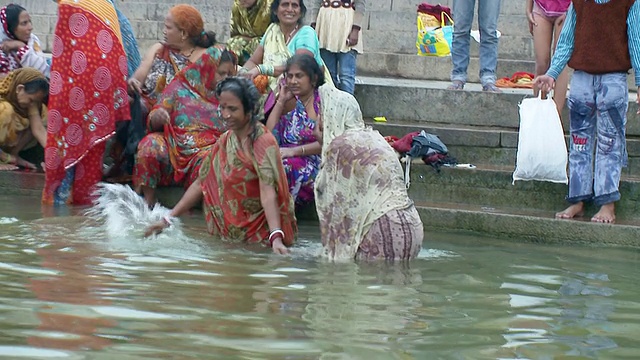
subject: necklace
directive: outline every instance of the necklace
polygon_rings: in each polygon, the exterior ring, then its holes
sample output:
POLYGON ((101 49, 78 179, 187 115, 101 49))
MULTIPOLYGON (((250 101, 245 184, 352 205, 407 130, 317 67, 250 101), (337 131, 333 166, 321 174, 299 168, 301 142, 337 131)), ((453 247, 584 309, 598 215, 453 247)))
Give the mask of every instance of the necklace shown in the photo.
POLYGON ((291 31, 287 37, 286 42, 287 46, 295 32, 298 30, 298 24, 296 24, 296 25, 292 31, 291 31))
POLYGON ((195 50, 195 45, 188 54, 185 54, 181 52, 182 55, 188 58, 190 58, 194 52, 195 50))

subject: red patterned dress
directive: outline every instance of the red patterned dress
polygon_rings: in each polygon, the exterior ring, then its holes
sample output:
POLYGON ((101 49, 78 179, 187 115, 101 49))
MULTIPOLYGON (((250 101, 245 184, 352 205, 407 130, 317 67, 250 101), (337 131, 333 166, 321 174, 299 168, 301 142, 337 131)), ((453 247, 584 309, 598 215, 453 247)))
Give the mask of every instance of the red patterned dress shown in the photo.
POLYGON ((47 144, 45 151, 46 180, 43 195, 43 204, 90 204, 94 185, 101 180, 105 141, 114 134, 116 120, 129 120, 130 116, 126 85, 128 71, 127 58, 123 47, 117 15, 112 3, 108 0, 59 0, 59 14, 53 42, 53 58, 51 70, 47 144))

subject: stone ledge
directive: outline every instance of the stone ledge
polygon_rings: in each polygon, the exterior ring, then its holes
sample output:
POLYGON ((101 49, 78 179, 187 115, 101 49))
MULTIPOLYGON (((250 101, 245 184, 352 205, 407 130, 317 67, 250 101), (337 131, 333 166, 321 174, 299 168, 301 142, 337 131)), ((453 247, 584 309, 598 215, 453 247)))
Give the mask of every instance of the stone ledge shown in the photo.
POLYGON ((557 220, 553 218, 553 214, 529 213, 519 213, 513 209, 484 209, 480 206, 464 207, 454 204, 418 203, 417 207, 426 231, 465 231, 502 238, 517 242, 532 242, 544 244, 583 245, 598 247, 609 247, 640 248, 640 224, 636 223, 617 224, 613 225, 592 223, 588 220, 557 220))

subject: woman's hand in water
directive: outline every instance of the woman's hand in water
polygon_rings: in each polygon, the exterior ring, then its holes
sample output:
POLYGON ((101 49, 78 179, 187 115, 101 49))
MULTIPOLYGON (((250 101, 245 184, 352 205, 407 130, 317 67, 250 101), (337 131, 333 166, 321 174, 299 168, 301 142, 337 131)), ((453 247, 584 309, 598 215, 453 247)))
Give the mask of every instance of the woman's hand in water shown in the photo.
POLYGON ((145 229, 144 237, 148 237, 152 235, 156 235, 160 233, 166 229, 169 225, 163 220, 160 221, 151 225, 145 229))
POLYGON ((273 241, 272 245, 272 249, 275 254, 284 255, 288 254, 289 252, 285 245, 282 243, 282 239, 279 237, 273 241))

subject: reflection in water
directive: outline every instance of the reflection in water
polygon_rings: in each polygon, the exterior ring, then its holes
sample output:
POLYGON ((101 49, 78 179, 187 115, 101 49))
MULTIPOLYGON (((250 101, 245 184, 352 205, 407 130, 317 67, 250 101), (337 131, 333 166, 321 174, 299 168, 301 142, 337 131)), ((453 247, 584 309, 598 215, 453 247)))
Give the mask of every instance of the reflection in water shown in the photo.
POLYGON ((98 329, 117 326, 116 321, 93 314, 90 310, 91 305, 104 305, 111 302, 100 297, 101 289, 114 279, 96 272, 97 262, 94 251, 90 244, 76 243, 70 243, 65 236, 53 235, 41 239, 48 243, 45 247, 36 249, 36 254, 42 257, 41 268, 53 270, 57 275, 53 276, 29 278, 28 287, 42 303, 35 311, 40 322, 36 334, 29 336, 27 340, 29 344, 37 347, 73 350, 88 349, 100 349, 111 344, 111 340, 97 335, 98 329))
POLYGON ((366 359, 498 359, 621 358, 636 359, 640 349, 640 302, 637 297, 637 280, 640 274, 638 252, 607 249, 564 248, 493 241, 485 238, 433 234, 417 260, 407 264, 332 264, 314 257, 319 249, 316 224, 300 225, 301 238, 289 257, 275 256, 265 249, 248 249, 212 241, 204 232, 201 215, 185 218, 187 233, 169 231, 153 239, 144 239, 135 232, 129 236, 114 236, 84 216, 51 217, 28 222, 15 213, 0 225, 0 356, 33 358, 52 357, 123 359, 366 359))

